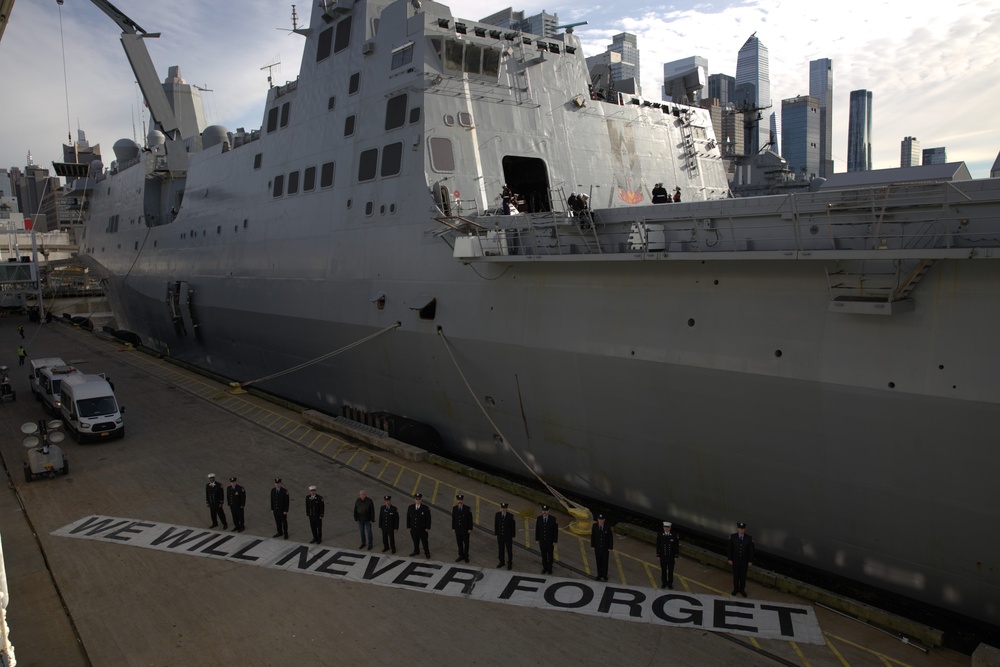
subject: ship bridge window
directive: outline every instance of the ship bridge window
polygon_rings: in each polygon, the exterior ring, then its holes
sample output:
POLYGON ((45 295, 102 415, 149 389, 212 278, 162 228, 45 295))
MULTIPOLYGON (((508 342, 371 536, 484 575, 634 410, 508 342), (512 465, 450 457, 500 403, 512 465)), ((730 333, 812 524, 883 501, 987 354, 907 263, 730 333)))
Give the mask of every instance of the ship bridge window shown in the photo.
POLYGON ((352 23, 352 16, 348 15, 347 17, 337 24, 334 45, 334 53, 339 53, 348 47, 350 43, 350 39, 352 23))
POLYGON ((386 177, 398 175, 401 170, 402 142, 398 142, 387 145, 383 148, 381 172, 380 173, 382 177, 386 177))
POLYGON ((458 123, 462 126, 467 128, 471 128, 473 124, 472 117, 470 113, 463 111, 457 113, 458 123))
POLYGON ((345 137, 352 136, 355 130, 356 115, 350 115, 345 119, 344 134, 345 137))
POLYGON ((385 124, 385 130, 390 130, 401 127, 405 124, 406 117, 407 97, 406 93, 389 98, 387 102, 385 124))
POLYGON ((499 75, 501 52, 495 49, 485 48, 479 45, 450 40, 445 43, 444 66, 446 70, 465 72, 469 74, 495 77, 499 75))
POLYGON ((358 181, 363 182, 375 179, 377 171, 378 155, 378 149, 374 148, 363 151, 359 156, 358 181))
POLYGON ((261 168, 262 162, 262 153, 257 153, 254 157, 254 164, 253 168, 256 170, 261 168))
POLYGON ((335 96, 331 96, 328 100, 328 111, 334 109, 335 107, 336 100, 335 96))
POLYGON ((335 162, 329 162, 322 165, 321 170, 320 184, 321 188, 328 188, 334 185, 335 169, 335 162))
POLYGON ((285 102, 281 108, 280 127, 284 128, 288 125, 290 108, 290 102, 285 102))
POLYGON ((398 47, 391 52, 392 56, 391 64, 391 68, 394 69, 401 67, 412 62, 414 42, 409 42, 408 44, 398 47))
POLYGON ((410 110, 409 119, 409 123, 412 124, 416 123, 420 121, 421 111, 421 107, 415 107, 410 110))
POLYGON ((455 161, 451 139, 440 137, 431 137, 428 141, 431 165, 431 167, 435 172, 442 173, 452 173, 455 169, 455 161))
POLYGON ((494 77, 499 76, 499 72, 501 52, 499 50, 486 48, 483 52, 482 74, 487 76, 494 77))
POLYGON ((303 191, 308 192, 314 190, 315 186, 316 167, 309 167, 304 170, 303 191))
POLYGON ((273 186, 273 197, 281 197, 283 193, 284 179, 284 175, 278 175, 274 177, 273 186))
POLYGON ((269 110, 268 115, 266 130, 269 133, 273 133, 277 128, 278 116, 279 108, 275 107, 269 110))
POLYGON ((331 56, 334 27, 329 27, 319 34, 316 61, 319 62, 331 56))
POLYGON ((482 49, 480 46, 473 44, 467 44, 465 47, 465 54, 463 70, 471 74, 479 74, 481 71, 482 49))
POLYGON ((360 73, 356 72, 351 75, 349 81, 349 88, 348 90, 349 94, 353 94, 357 93, 360 87, 360 73))
POLYGON ((296 194, 298 190, 300 171, 293 171, 288 174, 287 193, 288 195, 296 194))

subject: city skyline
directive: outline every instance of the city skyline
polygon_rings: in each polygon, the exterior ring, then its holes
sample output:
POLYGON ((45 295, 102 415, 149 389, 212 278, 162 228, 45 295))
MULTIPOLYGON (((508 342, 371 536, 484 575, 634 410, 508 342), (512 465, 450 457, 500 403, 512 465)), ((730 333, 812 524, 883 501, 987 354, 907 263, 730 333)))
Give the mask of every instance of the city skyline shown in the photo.
MULTIPOLYGON (((986 177, 1000 149, 1000 130, 988 113, 1000 90, 989 63, 1000 45, 999 12, 987 2, 975 0, 956 7, 928 7, 918 10, 900 0, 847 1, 836 11, 779 0, 726 3, 713 0, 629 9, 611 6, 588 7, 562 0, 555 2, 525 2, 513 7, 527 16, 543 12, 558 15, 560 24, 590 21, 574 30, 587 56, 599 54, 622 32, 636 34, 646 98, 658 99, 664 63, 695 55, 707 58, 710 74, 735 75, 738 49, 754 31, 770 51, 771 102, 809 94, 809 61, 829 57, 835 70, 832 154, 836 172, 845 172, 849 90, 870 89, 880 101, 873 126, 873 169, 898 166, 900 138, 909 135, 920 137, 924 145, 947 146, 950 160, 966 162, 975 177, 986 177)), ((142 135, 141 102, 114 23, 88 2, 76 2, 57 7, 55 3, 17 3, 0 46, 9 98, 21 100, 0 109, 0 122, 8 131, 0 134, 0 166, 23 166, 29 149, 42 167, 61 158, 61 145, 80 127, 107 151, 119 138, 142 135), (65 94, 59 29, 61 8, 67 51, 69 110, 65 94)), ((275 28, 291 28, 290 5, 274 0, 246 0, 235 15, 208 3, 177 0, 168 17, 140 0, 118 0, 115 5, 147 30, 162 33, 162 38, 146 40, 161 79, 169 66, 179 65, 188 81, 209 89, 205 96, 209 122, 250 129, 262 126, 269 63, 281 63, 272 69, 276 84, 296 78, 303 40, 275 28)), ((450 3, 455 16, 475 21, 502 10, 506 4, 464 0, 450 3)), ((300 27, 308 12, 299 7, 300 27)))

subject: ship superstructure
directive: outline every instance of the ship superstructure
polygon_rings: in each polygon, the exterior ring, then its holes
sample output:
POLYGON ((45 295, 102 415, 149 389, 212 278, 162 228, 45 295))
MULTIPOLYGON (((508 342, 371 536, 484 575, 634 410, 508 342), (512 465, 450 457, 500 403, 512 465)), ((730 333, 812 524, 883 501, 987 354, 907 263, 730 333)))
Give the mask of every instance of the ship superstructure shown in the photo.
MULTIPOLYGON (((995 623, 1000 620, 996 546, 983 529, 1000 519, 990 484, 999 456, 989 439, 1000 414, 1000 356, 990 346, 1000 315, 1000 180, 913 183, 743 199, 727 198, 726 176, 706 110, 618 95, 613 101, 592 99, 580 43, 572 33, 544 38, 455 18, 441 3, 341 1, 314 3, 298 80, 270 89, 260 130, 230 132, 216 125, 187 137, 167 106, 150 104, 161 128, 148 147, 125 147, 115 167, 97 181, 81 251, 104 276, 120 328, 139 334, 144 345, 236 381, 263 379, 259 388, 337 415, 345 407, 407 415, 439 430, 447 451, 524 475, 512 449, 556 486, 710 534, 727 535, 736 519, 751 523, 760 549, 995 623), (659 182, 682 193, 682 204, 651 205, 650 189, 659 182), (275 375, 381 332, 363 345, 292 373, 275 375), (570 193, 587 193, 591 210, 572 210, 570 193), (503 216, 505 185, 520 214, 503 216)), ((118 17, 127 51, 138 26, 118 17)))

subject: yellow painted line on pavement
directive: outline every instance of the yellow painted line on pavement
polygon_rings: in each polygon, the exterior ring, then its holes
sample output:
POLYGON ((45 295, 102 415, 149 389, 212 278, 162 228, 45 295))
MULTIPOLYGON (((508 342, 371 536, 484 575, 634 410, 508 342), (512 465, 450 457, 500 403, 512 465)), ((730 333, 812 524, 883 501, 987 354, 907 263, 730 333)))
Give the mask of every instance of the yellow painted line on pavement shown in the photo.
POLYGON ((842 655, 837 649, 830 641, 828 637, 824 637, 827 646, 830 650, 837 658, 844 667, 850 667, 849 664, 842 655))
POLYGON ((581 554, 581 558, 583 565, 584 571, 589 575, 591 574, 591 570, 589 564, 589 560, 587 552, 582 539, 581 540, 577 540, 579 545, 581 554))
POLYGON ((802 661, 804 667, 811 667, 811 664, 795 641, 788 642, 802 661))
POLYGON ((829 637, 833 638, 842 643, 870 654, 880 659, 883 664, 890 667, 894 664, 901 667, 910 667, 909 663, 905 663, 879 652, 858 644, 847 639, 830 633, 824 633, 829 637))
POLYGON ((622 564, 617 550, 614 550, 613 552, 617 569, 618 569, 620 580, 623 584, 627 583, 626 578, 622 564))

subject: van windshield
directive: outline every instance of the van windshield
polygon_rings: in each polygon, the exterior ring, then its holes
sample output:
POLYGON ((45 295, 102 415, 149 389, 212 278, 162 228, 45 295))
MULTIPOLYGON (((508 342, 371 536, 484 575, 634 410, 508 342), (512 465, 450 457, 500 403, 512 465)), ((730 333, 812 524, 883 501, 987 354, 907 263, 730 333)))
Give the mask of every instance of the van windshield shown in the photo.
POLYGON ((105 396, 96 398, 82 399, 77 401, 78 412, 81 417, 94 417, 113 414, 118 411, 116 402, 114 396, 105 396))

